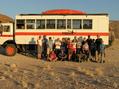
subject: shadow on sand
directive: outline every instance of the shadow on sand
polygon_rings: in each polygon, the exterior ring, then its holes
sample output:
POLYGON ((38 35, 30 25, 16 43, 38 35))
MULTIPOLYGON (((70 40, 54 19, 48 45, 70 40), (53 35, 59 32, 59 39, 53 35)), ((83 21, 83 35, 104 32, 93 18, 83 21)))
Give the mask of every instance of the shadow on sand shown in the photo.
POLYGON ((0 47, 0 54, 5 55, 5 47, 4 49, 1 45, 0 47))

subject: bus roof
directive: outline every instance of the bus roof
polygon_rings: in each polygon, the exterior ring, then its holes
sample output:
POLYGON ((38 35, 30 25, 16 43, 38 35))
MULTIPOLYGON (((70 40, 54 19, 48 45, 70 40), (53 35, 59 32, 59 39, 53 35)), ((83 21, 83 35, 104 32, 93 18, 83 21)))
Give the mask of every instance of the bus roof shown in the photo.
POLYGON ((41 13, 44 14, 57 14, 59 15, 64 14, 62 15, 67 14, 85 14, 87 13, 79 10, 66 9, 54 9, 52 10, 48 10, 41 13))
POLYGON ((65 9, 55 9, 51 10, 48 10, 44 11, 40 14, 18 14, 21 16, 40 16, 40 15, 42 16, 45 15, 43 16, 48 15, 109 15, 106 13, 102 13, 92 14, 88 14, 85 12, 79 10, 65 9))
POLYGON ((86 16, 91 15, 104 15, 108 16, 108 13, 99 13, 95 14, 19 14, 16 16, 46 16, 50 15, 48 16, 53 15, 62 15, 60 16, 64 15, 62 16, 75 15, 82 15, 86 16))

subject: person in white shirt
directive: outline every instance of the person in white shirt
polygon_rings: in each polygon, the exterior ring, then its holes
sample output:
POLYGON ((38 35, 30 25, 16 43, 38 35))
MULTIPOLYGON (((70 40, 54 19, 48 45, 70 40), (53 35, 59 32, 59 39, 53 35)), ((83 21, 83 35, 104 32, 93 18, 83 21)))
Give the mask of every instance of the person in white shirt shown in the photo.
POLYGON ((40 59, 41 59, 42 51, 42 40, 40 35, 39 38, 37 40, 37 49, 38 53, 37 58, 40 59))
POLYGON ((57 56, 58 56, 60 52, 61 42, 59 38, 57 38, 55 42, 55 52, 57 56))
POLYGON ((82 51, 84 55, 85 53, 86 58, 83 60, 88 61, 89 57, 89 46, 87 42, 85 42, 82 46, 82 51))
POLYGON ((49 37, 48 43, 47 54, 48 58, 49 56, 49 55, 53 49, 53 44, 54 44, 52 39, 53 38, 49 37))

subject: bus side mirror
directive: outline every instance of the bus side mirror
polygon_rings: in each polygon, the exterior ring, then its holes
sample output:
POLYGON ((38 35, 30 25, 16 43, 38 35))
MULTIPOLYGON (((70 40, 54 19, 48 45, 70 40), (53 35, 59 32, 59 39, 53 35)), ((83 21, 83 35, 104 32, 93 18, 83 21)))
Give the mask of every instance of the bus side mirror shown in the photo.
POLYGON ((2 24, 0 24, 0 34, 2 37, 3 30, 4 28, 2 24))
POLYGON ((2 36, 2 32, 0 32, 1 37, 2 36))
POLYGON ((2 36, 3 31, 4 30, 0 29, 0 35, 2 36))

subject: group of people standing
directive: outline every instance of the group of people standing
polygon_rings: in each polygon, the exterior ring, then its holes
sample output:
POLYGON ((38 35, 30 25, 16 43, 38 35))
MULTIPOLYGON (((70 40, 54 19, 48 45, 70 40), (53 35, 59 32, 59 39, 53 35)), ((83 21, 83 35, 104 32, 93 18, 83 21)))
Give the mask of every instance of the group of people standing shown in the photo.
POLYGON ((86 61, 92 61, 99 62, 101 63, 106 61, 104 59, 105 55, 105 46, 103 41, 102 38, 98 37, 100 36, 98 34, 96 39, 92 39, 89 35, 87 39, 82 37, 76 37, 76 35, 72 41, 70 38, 61 38, 63 39, 58 38, 54 40, 53 38, 52 40, 52 37, 47 38, 46 36, 39 36, 38 41, 37 39, 37 43, 38 47, 37 45, 38 53, 37 58, 40 59, 51 61, 55 61, 60 60, 65 61, 63 60, 73 61, 77 61, 81 62, 86 61))

